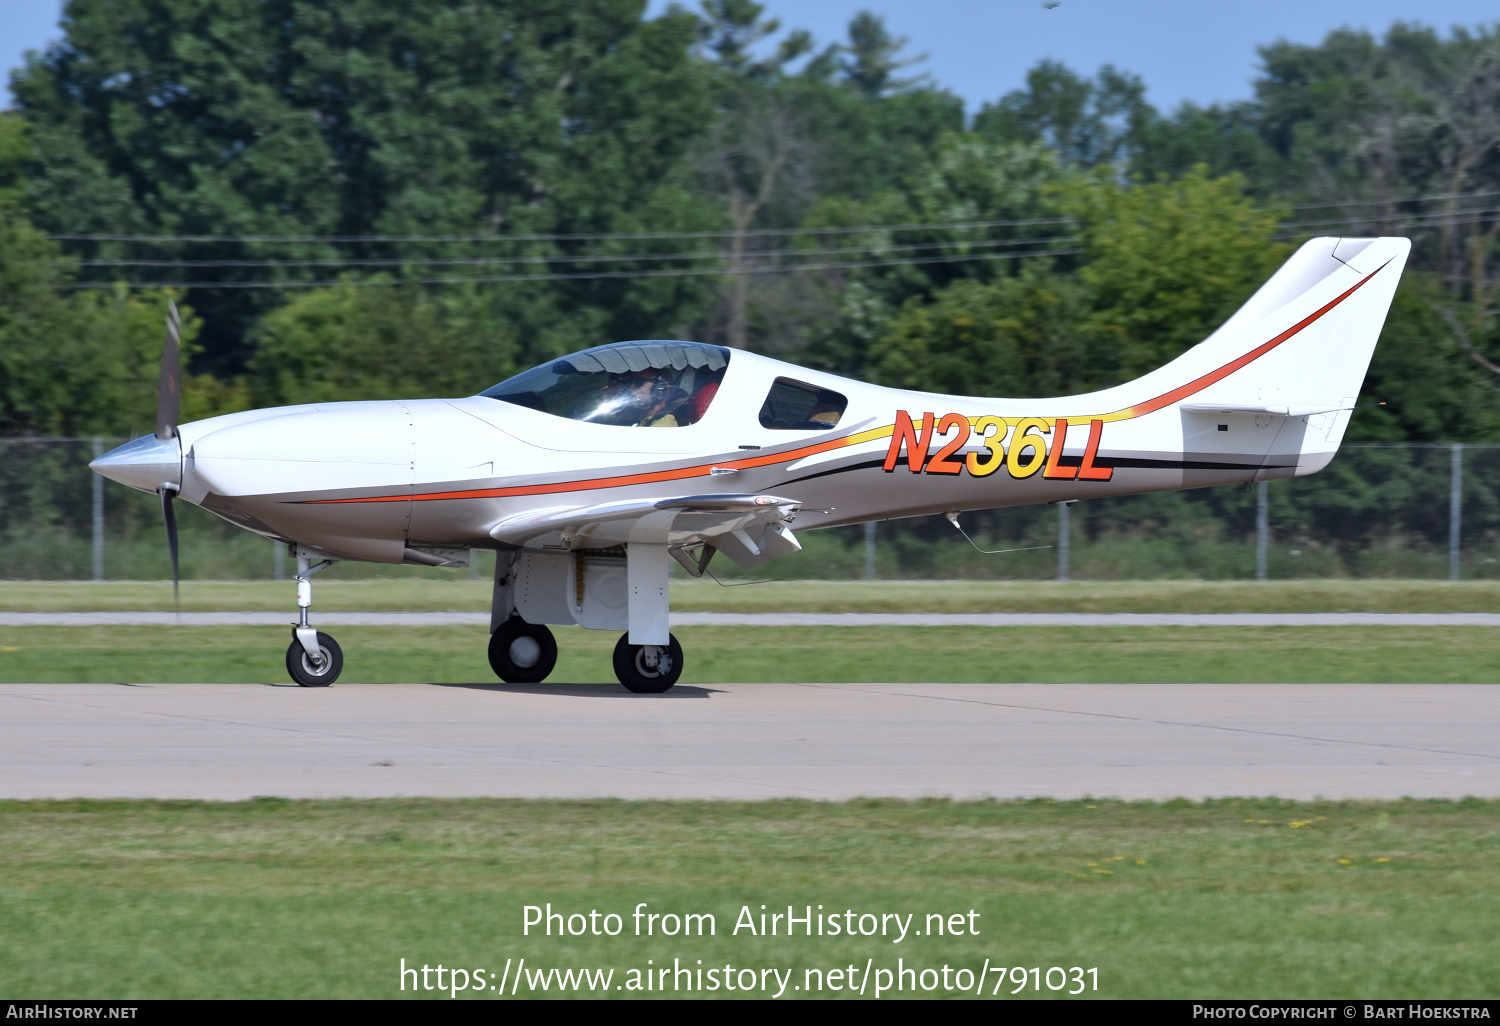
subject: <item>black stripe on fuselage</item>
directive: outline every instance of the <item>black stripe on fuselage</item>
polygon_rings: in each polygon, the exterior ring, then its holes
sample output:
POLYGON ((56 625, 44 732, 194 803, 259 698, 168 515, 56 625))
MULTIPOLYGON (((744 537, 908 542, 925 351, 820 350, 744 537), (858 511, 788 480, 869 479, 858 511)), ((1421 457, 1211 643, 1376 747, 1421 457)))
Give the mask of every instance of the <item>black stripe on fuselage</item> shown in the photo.
MULTIPOLYGON (((1097 458, 1094 465, 1100 468, 1214 470, 1244 471, 1250 473, 1266 470, 1292 468, 1296 464, 1261 464, 1231 463, 1202 460, 1179 460, 1120 457, 1116 458, 1097 458)), ((884 459, 876 459, 794 478, 788 483, 794 484, 843 473, 884 467, 884 459)), ((1082 456, 1063 455, 1058 461, 1058 465, 1076 467, 1081 465, 1082 456)))

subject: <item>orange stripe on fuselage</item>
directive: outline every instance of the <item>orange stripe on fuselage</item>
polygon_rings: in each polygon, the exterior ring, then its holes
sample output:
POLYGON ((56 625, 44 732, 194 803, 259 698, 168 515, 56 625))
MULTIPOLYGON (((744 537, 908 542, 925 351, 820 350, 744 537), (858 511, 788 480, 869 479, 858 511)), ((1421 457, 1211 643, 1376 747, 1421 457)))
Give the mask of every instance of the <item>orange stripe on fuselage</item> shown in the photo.
POLYGON ((1218 369, 1147 402, 1130 407, 1103 419, 1131 419, 1149 414, 1188 397, 1219 381, 1269 352, 1297 334, 1332 310, 1384 269, 1388 261, 1368 276, 1356 283, 1340 295, 1304 319, 1266 343, 1218 369))
POLYGON ((716 461, 685 468, 543 484, 386 496, 315 500, 305 500, 305 504, 330 504, 442 500, 523 496, 629 486, 708 476, 713 468, 746 469, 786 462, 889 435, 893 428, 887 426, 829 440, 787 451, 726 461, 716 461))
MULTIPOLYGON (((543 484, 398 495, 320 500, 303 500, 301 504, 334 504, 450 500, 525 496, 630 486, 709 476, 713 468, 746 469, 782 463, 891 435, 893 424, 787 451, 727 461, 719 461, 670 470, 543 484)), ((1094 417, 1069 417, 1070 421, 1099 420, 1114 422, 1145 416, 1189 397, 1251 363, 1296 335, 1340 304, 1387 266, 1388 262, 1319 309, 1290 328, 1248 353, 1199 378, 1150 400, 1112 413, 1094 417)))

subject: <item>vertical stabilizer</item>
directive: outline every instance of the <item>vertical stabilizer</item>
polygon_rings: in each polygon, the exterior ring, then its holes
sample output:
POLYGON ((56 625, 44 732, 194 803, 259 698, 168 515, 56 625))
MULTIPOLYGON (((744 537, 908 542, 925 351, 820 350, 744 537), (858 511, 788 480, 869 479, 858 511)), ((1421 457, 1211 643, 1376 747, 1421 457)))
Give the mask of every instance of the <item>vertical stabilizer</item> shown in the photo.
POLYGON ((1134 408, 1138 414, 1174 408, 1182 415, 1185 437, 1201 434, 1197 419, 1228 416, 1257 417, 1266 428, 1267 477, 1301 475, 1318 471, 1331 460, 1345 432, 1411 247, 1405 238, 1326 238, 1310 239, 1213 335, 1169 364, 1127 386, 1157 394, 1134 408))

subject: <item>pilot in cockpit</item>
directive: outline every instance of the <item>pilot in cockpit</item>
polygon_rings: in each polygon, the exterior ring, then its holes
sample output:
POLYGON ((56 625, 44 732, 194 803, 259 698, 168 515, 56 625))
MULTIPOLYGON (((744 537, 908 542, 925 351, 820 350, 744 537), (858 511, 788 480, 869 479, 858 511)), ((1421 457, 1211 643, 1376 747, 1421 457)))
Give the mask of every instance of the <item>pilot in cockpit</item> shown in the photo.
POLYGON ((680 426, 673 410, 686 396, 686 392, 676 387, 671 372, 650 367, 637 371, 628 372, 613 378, 608 388, 615 412, 611 418, 614 423, 624 425, 670 427, 680 426))

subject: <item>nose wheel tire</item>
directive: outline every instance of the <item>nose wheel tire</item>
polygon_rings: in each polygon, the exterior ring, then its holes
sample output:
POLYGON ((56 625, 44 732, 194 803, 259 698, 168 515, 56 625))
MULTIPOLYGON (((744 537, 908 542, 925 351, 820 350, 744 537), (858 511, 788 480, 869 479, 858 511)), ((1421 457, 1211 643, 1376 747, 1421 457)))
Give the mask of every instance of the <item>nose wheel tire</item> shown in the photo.
POLYGON ((286 652, 286 667, 293 681, 303 687, 324 687, 333 684, 341 673, 343 662, 342 652, 336 641, 326 633, 318 632, 316 636, 322 661, 315 663, 295 637, 286 652))
POLYGON ((553 671, 557 658, 557 646, 551 631, 544 625, 531 624, 514 615, 491 635, 488 651, 489 660, 493 670, 500 679, 511 684, 540 683, 553 671))
POLYGON ((670 636, 669 646, 655 646, 655 665, 648 659, 647 646, 633 645, 628 642, 628 635, 623 635, 614 649, 613 666, 620 683, 628 690, 635 693, 662 693, 673 687, 681 675, 683 660, 682 648, 675 636, 670 636))

